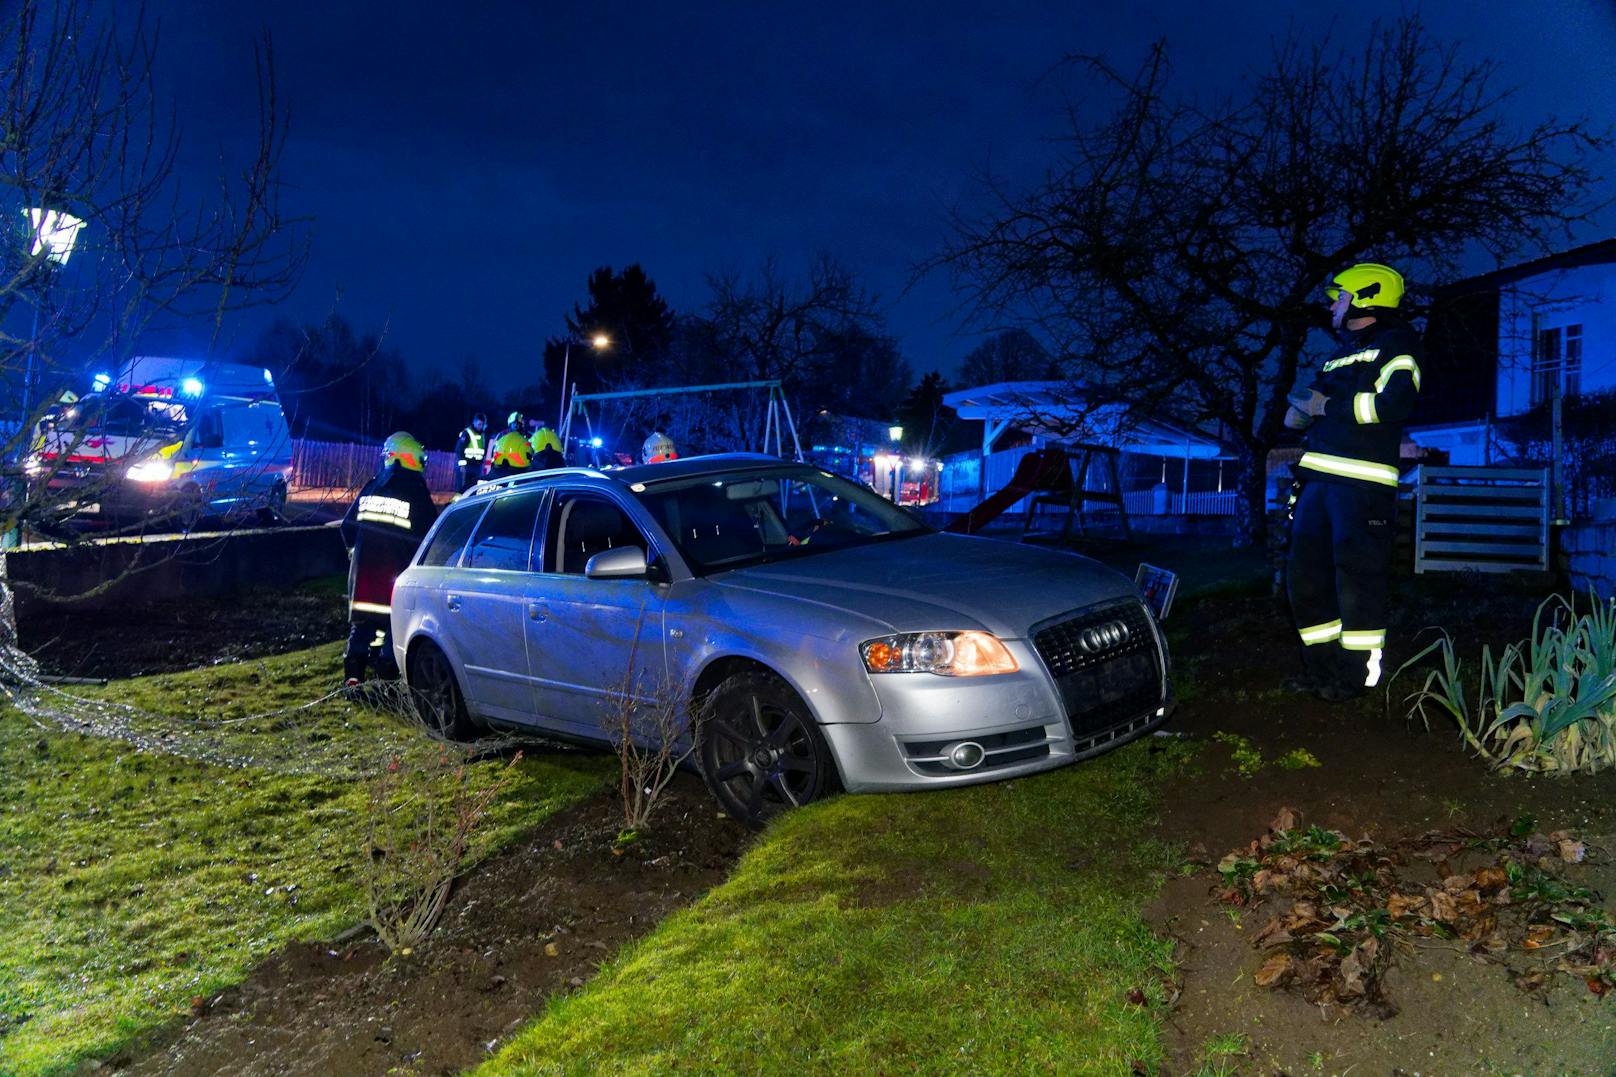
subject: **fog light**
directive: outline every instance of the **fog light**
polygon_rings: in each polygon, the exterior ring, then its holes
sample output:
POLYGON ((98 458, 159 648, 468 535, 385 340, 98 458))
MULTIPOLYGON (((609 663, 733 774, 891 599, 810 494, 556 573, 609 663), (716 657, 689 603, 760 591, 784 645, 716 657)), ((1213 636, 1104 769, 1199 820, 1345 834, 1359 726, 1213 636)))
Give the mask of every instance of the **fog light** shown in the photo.
POLYGON ((974 742, 962 742, 949 747, 945 753, 949 764, 953 769, 962 770, 971 770, 981 765, 985 758, 985 751, 982 746, 974 742))

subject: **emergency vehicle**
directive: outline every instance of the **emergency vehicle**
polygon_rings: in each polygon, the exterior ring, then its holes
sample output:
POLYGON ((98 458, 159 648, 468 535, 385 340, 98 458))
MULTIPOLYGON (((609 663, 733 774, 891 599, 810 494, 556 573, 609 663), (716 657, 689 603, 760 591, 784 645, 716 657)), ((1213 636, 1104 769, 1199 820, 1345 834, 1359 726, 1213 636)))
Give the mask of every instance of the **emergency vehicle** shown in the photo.
POLYGON ((47 525, 106 524, 125 527, 160 522, 188 529, 207 518, 230 520, 256 515, 263 523, 278 521, 284 508, 292 464, 290 432, 269 369, 248 365, 166 357, 135 357, 116 373, 95 374, 88 393, 44 418, 23 468, 47 525))

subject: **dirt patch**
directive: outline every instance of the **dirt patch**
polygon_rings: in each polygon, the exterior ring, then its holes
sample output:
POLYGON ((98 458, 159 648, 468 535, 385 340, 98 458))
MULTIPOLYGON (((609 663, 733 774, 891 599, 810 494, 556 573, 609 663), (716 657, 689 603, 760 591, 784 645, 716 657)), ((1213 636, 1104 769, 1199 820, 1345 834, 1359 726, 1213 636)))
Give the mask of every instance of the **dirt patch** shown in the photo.
POLYGON ((87 611, 64 607, 42 610, 21 619, 18 626, 22 647, 37 659, 46 673, 74 677, 115 678, 179 671, 291 651, 345 638, 347 630, 344 581, 337 580, 285 590, 254 590, 225 599, 177 600, 109 610, 87 611))
POLYGON ((751 833, 719 814, 700 780, 683 774, 671 786, 657 828, 627 846, 615 846, 621 808, 609 794, 558 815, 519 845, 481 866, 458 884, 440 927, 427 946, 411 958, 390 959, 375 941, 292 944, 257 969, 242 985, 195 1004, 194 1015, 164 1046, 143 1058, 114 1060, 116 1071, 130 1075, 281 1074, 452 1074, 475 1064, 555 995, 582 986, 611 954, 725 878, 751 833))
MULTIPOLYGON (((1568 829, 1592 847, 1589 863, 1566 867, 1568 878, 1597 895, 1596 906, 1609 911, 1616 882, 1616 776, 1537 778, 1495 776, 1463 752, 1452 729, 1411 725, 1380 695, 1360 703, 1334 706, 1279 691, 1295 648, 1284 611, 1265 598, 1225 597, 1185 606, 1177 633, 1191 688, 1173 727, 1203 745, 1195 767, 1169 788, 1160 833, 1210 867, 1266 830, 1283 808, 1293 807, 1311 824, 1386 847, 1437 830, 1505 834, 1525 815, 1543 832, 1568 829)), ((1248 1046, 1237 1071, 1246 1074, 1607 1074, 1616 1055, 1616 1006, 1573 976, 1555 971, 1541 984, 1516 985, 1517 966, 1462 940, 1423 939, 1391 947, 1376 987, 1398 1010, 1385 1017, 1311 993, 1258 986, 1257 979, 1274 954, 1254 942, 1272 919, 1269 909, 1253 914, 1220 900, 1229 888, 1214 870, 1169 880, 1147 915, 1155 926, 1180 941, 1181 991, 1168 1021, 1169 1074, 1195 1073, 1210 1040, 1239 1035, 1248 1046)), ((1435 605, 1470 660, 1482 641, 1503 639, 1529 624, 1534 595, 1497 593, 1468 606, 1419 600, 1406 581, 1393 634, 1403 652, 1388 656, 1388 671, 1414 650, 1413 637, 1435 605)), ((1440 887, 1440 869, 1433 865, 1428 882, 1440 887)), ((1394 687, 1394 701, 1414 685, 1394 687)))

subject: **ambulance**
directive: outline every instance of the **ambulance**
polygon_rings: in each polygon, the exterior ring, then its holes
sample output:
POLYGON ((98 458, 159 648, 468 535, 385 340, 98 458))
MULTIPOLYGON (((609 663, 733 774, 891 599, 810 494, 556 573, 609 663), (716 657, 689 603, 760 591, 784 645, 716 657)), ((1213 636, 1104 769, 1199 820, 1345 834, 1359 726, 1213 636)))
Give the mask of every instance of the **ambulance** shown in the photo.
POLYGON ((167 357, 135 357, 115 373, 94 374, 87 394, 65 403, 42 420, 23 466, 41 526, 101 525, 122 528, 153 526, 189 530, 205 521, 274 523, 283 515, 292 467, 290 432, 269 369, 249 365, 167 357))

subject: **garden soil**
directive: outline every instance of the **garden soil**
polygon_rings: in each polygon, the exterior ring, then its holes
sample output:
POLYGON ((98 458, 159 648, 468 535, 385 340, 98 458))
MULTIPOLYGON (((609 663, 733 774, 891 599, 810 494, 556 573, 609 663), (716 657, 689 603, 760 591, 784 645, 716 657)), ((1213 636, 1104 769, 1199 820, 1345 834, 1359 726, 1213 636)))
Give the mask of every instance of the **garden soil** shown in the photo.
POLYGON ((655 828, 625 847, 616 844, 622 809, 615 796, 603 796, 557 815, 517 845, 483 864, 458 884, 439 928, 416 954, 392 957, 370 936, 345 943, 293 943, 261 965, 239 986, 194 1002, 192 1015, 149 1055, 110 1060, 110 1071, 141 1077, 205 1075, 370 1074, 455 1074, 476 1064, 555 995, 581 987, 610 955, 725 878, 751 833, 718 813, 699 779, 681 774, 669 788, 655 828))
MULTIPOLYGON (((1245 1044, 1212 1072, 1260 1075, 1352 1074, 1358 1077, 1503 1074, 1608 1076, 1616 1071, 1616 993, 1602 999, 1582 979, 1553 970, 1536 991, 1523 990, 1511 976, 1538 956, 1519 951, 1474 956, 1462 940, 1407 939, 1398 943, 1382 987, 1395 1016, 1379 1017, 1365 1005, 1311 1005, 1296 990, 1258 987, 1253 981, 1268 954, 1254 941, 1276 909, 1246 910, 1219 899, 1226 889, 1215 865, 1230 851, 1246 850, 1287 807, 1309 823, 1385 844, 1440 829, 1504 835, 1517 820, 1543 832, 1568 829, 1591 847, 1586 864, 1564 865, 1566 881, 1598 891, 1607 910, 1616 887, 1616 775, 1559 778, 1494 775, 1462 749, 1451 722, 1434 714, 1431 730, 1405 720, 1401 701, 1417 684, 1411 673, 1393 684, 1389 708, 1384 693, 1357 704, 1337 705, 1282 694, 1278 682, 1294 668, 1295 650, 1283 610, 1264 597, 1227 597, 1183 604, 1174 626, 1189 691, 1171 729, 1202 745, 1195 762, 1167 791, 1159 832, 1188 851, 1187 874, 1169 880, 1147 915, 1154 927, 1178 941, 1179 977, 1167 1027, 1170 1077, 1200 1073, 1210 1043, 1245 1044), (1279 761, 1300 748, 1319 763, 1288 768, 1279 761)), ((1462 657, 1473 667, 1482 645, 1525 636, 1539 592, 1508 584, 1470 585, 1466 599, 1450 585, 1402 580, 1388 674, 1412 653, 1415 632, 1437 622, 1453 631, 1462 657)))

